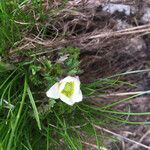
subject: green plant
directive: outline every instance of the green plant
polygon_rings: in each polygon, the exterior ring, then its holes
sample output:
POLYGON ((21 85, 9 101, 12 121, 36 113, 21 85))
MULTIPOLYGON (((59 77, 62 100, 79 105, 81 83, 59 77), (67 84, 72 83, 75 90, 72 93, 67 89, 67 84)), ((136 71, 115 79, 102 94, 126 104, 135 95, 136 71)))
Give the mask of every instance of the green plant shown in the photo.
POLYGON ((30 32, 37 32, 36 28, 38 23, 41 32, 40 36, 45 37, 46 24, 44 21, 48 15, 53 18, 58 10, 61 10, 62 6, 45 13, 42 4, 43 0, 35 0, 30 2, 26 0, 8 0, 10 1, 1 0, 0 5, 0 51, 1 55, 0 66, 0 143, 0 150, 38 150, 45 149, 65 149, 82 150, 82 145, 90 138, 96 139, 95 140, 99 150, 103 145, 103 139, 107 139, 111 137, 97 132, 95 125, 98 125, 102 127, 108 127, 117 126, 128 123, 129 124, 149 124, 150 122, 134 122, 128 121, 128 117, 136 115, 149 115, 149 112, 137 113, 129 111, 125 112, 116 111, 113 107, 118 104, 131 100, 136 97, 150 92, 148 91, 134 95, 125 99, 122 99, 114 103, 102 105, 101 101, 94 106, 93 97, 96 97, 105 95, 105 90, 120 84, 125 84, 129 86, 134 86, 127 82, 121 81, 116 77, 137 73, 141 73, 146 70, 132 72, 128 72, 111 77, 97 80, 88 84, 81 84, 81 88, 83 92, 84 98, 83 102, 76 104, 71 107, 58 100, 50 99, 46 97, 46 91, 56 82, 60 80, 60 79, 69 75, 73 76, 80 75, 82 72, 79 67, 80 63, 80 49, 75 47, 65 47, 59 50, 54 54, 56 58, 54 59, 49 59, 46 55, 47 51, 43 48, 36 47, 35 49, 28 49, 25 51, 17 49, 18 43, 22 44, 22 39, 30 32), (13 50, 15 48, 17 57, 22 58, 21 61, 16 62, 10 59, 10 55, 9 50, 13 50), (44 52, 45 57, 42 56, 44 52))

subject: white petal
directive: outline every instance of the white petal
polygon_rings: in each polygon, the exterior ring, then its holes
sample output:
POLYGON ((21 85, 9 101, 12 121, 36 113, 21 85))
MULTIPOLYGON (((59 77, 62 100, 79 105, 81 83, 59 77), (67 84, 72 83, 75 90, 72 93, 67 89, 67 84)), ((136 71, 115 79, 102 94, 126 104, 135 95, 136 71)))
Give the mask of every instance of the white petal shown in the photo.
POLYGON ((46 93, 47 97, 57 99, 59 98, 59 83, 58 82, 54 84, 46 93))
POLYGON ((62 94, 60 94, 60 99, 65 103, 71 106, 75 103, 69 98, 62 94))
POLYGON ((65 88, 66 82, 59 82, 59 92, 61 95, 62 90, 65 88))
POLYGON ((81 102, 83 98, 83 96, 81 91, 80 89, 78 94, 74 94, 71 99, 71 101, 75 103, 76 102, 81 102))
POLYGON ((63 82, 70 82, 74 80, 74 77, 68 76, 67 77, 61 80, 60 83, 63 82))
POLYGON ((60 83, 65 82, 72 82, 73 81, 78 83, 79 85, 80 83, 79 79, 80 78, 76 77, 67 76, 67 77, 61 80, 60 83))

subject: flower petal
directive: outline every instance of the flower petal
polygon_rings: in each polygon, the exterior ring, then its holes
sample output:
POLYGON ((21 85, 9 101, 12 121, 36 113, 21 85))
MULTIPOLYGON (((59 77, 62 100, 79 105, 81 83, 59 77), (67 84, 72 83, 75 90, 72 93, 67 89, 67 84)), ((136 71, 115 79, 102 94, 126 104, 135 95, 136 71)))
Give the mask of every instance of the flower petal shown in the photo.
POLYGON ((80 89, 78 94, 74 94, 71 99, 72 102, 76 103, 77 102, 81 102, 83 98, 83 96, 81 91, 80 89))
POLYGON ((75 103, 76 102, 74 102, 69 98, 62 94, 60 94, 60 99, 65 103, 71 106, 75 103))
POLYGON ((58 82, 54 84, 46 93, 47 97, 57 99, 59 98, 59 83, 58 82))
POLYGON ((59 81, 61 82, 59 83, 64 82, 69 82, 74 80, 74 77, 68 76, 63 79, 59 81))

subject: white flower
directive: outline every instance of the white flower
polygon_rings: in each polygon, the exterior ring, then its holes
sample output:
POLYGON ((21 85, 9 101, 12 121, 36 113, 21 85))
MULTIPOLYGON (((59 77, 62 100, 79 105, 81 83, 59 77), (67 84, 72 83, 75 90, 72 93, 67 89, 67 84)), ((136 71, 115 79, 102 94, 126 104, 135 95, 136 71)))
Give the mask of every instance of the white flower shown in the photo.
POLYGON ((49 98, 58 99, 60 98, 62 101, 69 105, 73 105, 74 103, 82 101, 83 98, 82 93, 80 89, 80 82, 78 77, 73 77, 69 76, 63 79, 59 82, 55 83, 46 93, 46 94, 49 98))

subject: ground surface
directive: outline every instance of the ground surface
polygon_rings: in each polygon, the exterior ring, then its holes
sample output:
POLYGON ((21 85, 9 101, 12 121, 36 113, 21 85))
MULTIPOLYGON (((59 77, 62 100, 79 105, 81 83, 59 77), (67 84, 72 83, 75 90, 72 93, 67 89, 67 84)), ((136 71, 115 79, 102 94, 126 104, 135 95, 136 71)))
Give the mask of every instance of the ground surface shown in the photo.
MULTIPOLYGON (((62 48, 70 46, 80 48, 81 52, 80 59, 81 63, 80 68, 82 71, 80 78, 82 83, 88 83, 94 81, 97 79, 109 77, 124 72, 131 72, 135 70, 146 70, 150 69, 150 4, 149 0, 74 0, 70 0, 68 3, 66 8, 59 12, 55 20, 47 20, 47 30, 43 32, 48 36, 43 39, 34 36, 34 32, 40 33, 39 32, 40 23, 36 25, 35 29, 24 38, 18 45, 17 49, 10 49, 10 62, 21 62, 22 58, 18 56, 17 50, 25 50, 30 49, 34 51, 36 47, 46 49, 46 51, 40 56, 50 58, 55 61, 57 60, 56 51, 62 48), (52 48, 53 51, 51 57, 49 53, 52 48), (52 56, 54 52, 55 57, 52 56)), ((117 76, 118 80, 122 80, 124 83, 127 82, 131 84, 131 86, 122 84, 104 89, 107 95, 104 97, 95 97, 93 103, 110 103, 132 95, 137 92, 150 90, 150 75, 149 71, 121 76, 117 76)), ((115 150, 117 149, 115 145, 117 145, 119 150, 143 150, 148 149, 138 145, 133 141, 136 141, 150 147, 150 125, 127 125, 127 124, 120 127, 115 127, 109 130, 122 136, 118 138, 120 142, 112 142, 110 139, 105 142, 109 147, 110 150, 115 150), (133 140, 131 141, 123 140, 126 138, 133 140)), ((131 102, 122 103, 115 108, 118 110, 136 112, 150 112, 150 104, 149 106, 150 97, 149 94, 134 98, 131 102)), ((150 116, 141 116, 133 117, 129 116, 129 121, 141 122, 146 121, 150 121, 150 116)), ((94 144, 95 140, 89 139, 88 143, 84 143, 86 145, 84 149, 90 149, 89 143, 94 144)), ((45 0, 45 4, 47 11, 52 6, 45 0)), ((54 0, 56 7, 60 5, 62 1, 54 0)), ((38 20, 38 16, 35 16, 34 20, 38 20)), ((92 145, 93 149, 97 149, 97 147, 92 145)), ((118 136, 114 135, 115 139, 118 136)), ((41 58, 37 59, 40 61, 41 58)))
MULTIPOLYGON (((147 34, 150 32, 150 2, 148 0, 142 1, 134 0, 136 1, 126 0, 122 1, 116 0, 111 0, 108 2, 100 0, 93 1, 91 0, 84 1, 74 0, 76 1, 71 1, 69 7, 73 7, 77 9, 81 14, 73 15, 70 22, 70 26, 74 31, 75 40, 71 41, 71 43, 80 48, 82 53, 81 54, 81 67, 84 71, 81 77, 83 82, 89 82, 95 79, 101 78, 123 72, 137 70, 146 69, 150 69, 150 34, 147 34), (140 26, 140 25, 144 27, 142 31, 137 28, 134 31, 134 27, 140 26), (149 10, 149 13, 146 14, 146 10, 149 10), (75 22, 74 28, 73 26, 72 22, 75 22), (144 28, 145 24, 149 27, 144 28), (127 29, 131 29, 128 33, 127 29), (117 33, 121 30, 121 34, 117 33)), ((144 144, 150 146, 150 125, 125 125, 119 128, 114 128, 113 131, 122 135, 123 136, 144 144)), ((114 93, 142 91, 150 89, 150 73, 141 73, 143 74, 130 75, 122 79, 125 81, 130 81, 131 83, 136 84, 136 87, 127 88, 122 86, 116 88, 108 91, 109 93, 116 92, 114 93)), ((143 112, 150 111, 149 100, 150 102, 150 96, 146 95, 134 99, 133 101, 119 105, 116 109, 128 111, 129 107, 131 111, 136 112, 143 112)), ((122 139, 120 139, 119 148, 121 150, 142 150, 147 149, 122 139)), ((136 121, 150 121, 150 117, 137 116, 139 117, 129 117, 129 120, 136 121)), ((108 97, 113 101, 128 96, 113 95, 108 97)), ((116 148, 109 140, 110 149, 115 150, 116 148)), ((96 100, 97 101, 101 100, 98 97, 96 100)), ((104 98, 100 98, 102 99, 107 100, 104 98)))

